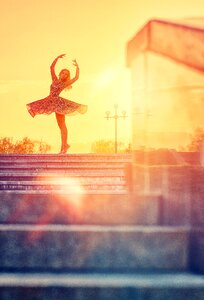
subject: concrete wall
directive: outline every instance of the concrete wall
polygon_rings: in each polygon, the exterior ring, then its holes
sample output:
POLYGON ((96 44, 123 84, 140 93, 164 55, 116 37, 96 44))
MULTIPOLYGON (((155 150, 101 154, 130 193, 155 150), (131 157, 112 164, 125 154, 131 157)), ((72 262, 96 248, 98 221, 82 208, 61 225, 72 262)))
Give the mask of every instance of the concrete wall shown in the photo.
MULTIPOLYGON (((148 166, 132 164, 132 177, 133 179, 131 188, 133 197, 138 194, 148 194, 160 196, 160 201, 155 202, 150 205, 146 205, 146 212, 148 216, 155 213, 155 209, 151 210, 155 205, 160 206, 157 209, 158 214, 157 218, 159 225, 182 226, 182 225, 189 226, 191 234, 189 240, 189 264, 192 271, 204 274, 204 194, 204 168, 197 166, 186 166, 166 165, 148 166)), ((145 214, 143 211, 143 215, 145 219, 145 214)))
POLYGON ((159 209, 161 214, 160 219, 161 223, 165 225, 181 225, 204 226, 204 173, 204 168, 197 166, 170 166, 166 165, 154 166, 148 166, 133 164, 131 169, 133 179, 131 188, 134 195, 139 194, 148 194, 160 196, 159 209))

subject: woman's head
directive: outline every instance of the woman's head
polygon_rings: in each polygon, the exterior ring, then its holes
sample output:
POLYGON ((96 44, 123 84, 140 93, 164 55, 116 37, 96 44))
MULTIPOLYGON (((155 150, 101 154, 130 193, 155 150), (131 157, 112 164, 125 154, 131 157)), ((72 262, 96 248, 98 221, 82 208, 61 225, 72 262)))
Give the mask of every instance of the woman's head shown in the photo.
POLYGON ((62 69, 59 74, 59 77, 60 81, 65 82, 69 80, 70 80, 70 71, 67 69, 62 69))
POLYGON ((62 69, 59 74, 59 79, 62 83, 63 82, 65 90, 66 89, 71 89, 72 87, 73 86, 69 85, 70 77, 70 71, 67 69, 62 69))

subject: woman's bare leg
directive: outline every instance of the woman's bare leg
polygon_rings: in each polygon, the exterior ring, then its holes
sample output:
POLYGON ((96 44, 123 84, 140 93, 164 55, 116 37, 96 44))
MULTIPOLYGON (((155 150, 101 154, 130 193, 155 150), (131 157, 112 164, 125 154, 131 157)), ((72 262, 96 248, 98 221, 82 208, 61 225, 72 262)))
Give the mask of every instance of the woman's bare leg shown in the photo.
POLYGON ((67 143, 67 135, 68 135, 65 119, 65 115, 63 115, 56 113, 56 117, 57 123, 60 129, 61 135, 61 153, 66 153, 69 147, 69 145, 67 143))

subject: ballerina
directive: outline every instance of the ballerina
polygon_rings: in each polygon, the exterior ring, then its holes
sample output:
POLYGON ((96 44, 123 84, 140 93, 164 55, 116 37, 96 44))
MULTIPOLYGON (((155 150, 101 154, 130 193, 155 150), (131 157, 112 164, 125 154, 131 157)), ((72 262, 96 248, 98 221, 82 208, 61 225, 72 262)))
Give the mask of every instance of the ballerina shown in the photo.
POLYGON ((75 59, 72 61, 74 66, 76 66, 76 74, 71 80, 70 75, 70 71, 67 69, 62 69, 59 74, 59 77, 56 76, 55 71, 55 66, 59 58, 65 57, 65 54, 62 54, 55 58, 50 67, 51 75, 52 79, 52 83, 50 87, 50 94, 45 98, 26 104, 29 113, 33 117, 38 114, 44 114, 48 115, 54 112, 56 116, 57 123, 60 129, 61 135, 61 147, 60 154, 65 154, 70 146, 67 142, 67 137, 68 133, 65 119, 65 115, 74 115, 78 113, 84 114, 87 110, 87 105, 80 104, 76 102, 60 97, 59 95, 64 89, 68 89, 72 88, 72 84, 79 78, 79 68, 78 64, 75 59))

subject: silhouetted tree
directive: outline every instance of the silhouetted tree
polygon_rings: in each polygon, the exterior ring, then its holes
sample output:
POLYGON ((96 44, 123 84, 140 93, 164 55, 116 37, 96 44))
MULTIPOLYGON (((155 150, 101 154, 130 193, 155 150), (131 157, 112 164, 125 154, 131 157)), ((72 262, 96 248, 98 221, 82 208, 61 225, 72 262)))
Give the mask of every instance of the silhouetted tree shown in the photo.
POLYGON ((2 137, 4 138, 0 138, 0 153, 9 154, 14 153, 19 154, 23 154, 46 153, 52 148, 47 143, 40 141, 36 141, 32 140, 27 137, 26 137, 21 140, 15 142, 12 137, 2 137))
POLYGON ((14 149, 13 139, 9 137, 3 137, 5 138, 1 138, 0 141, 0 153, 13 153, 14 149))

